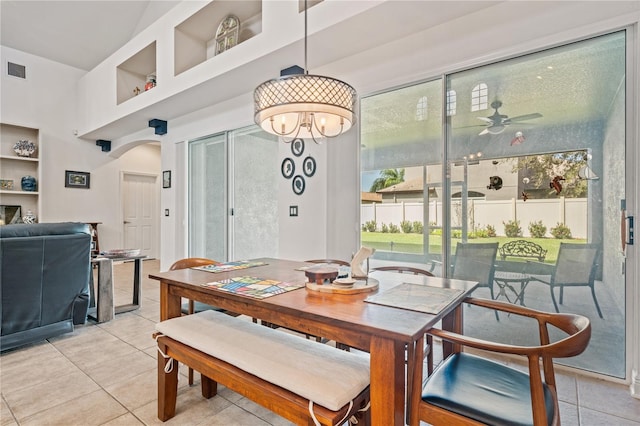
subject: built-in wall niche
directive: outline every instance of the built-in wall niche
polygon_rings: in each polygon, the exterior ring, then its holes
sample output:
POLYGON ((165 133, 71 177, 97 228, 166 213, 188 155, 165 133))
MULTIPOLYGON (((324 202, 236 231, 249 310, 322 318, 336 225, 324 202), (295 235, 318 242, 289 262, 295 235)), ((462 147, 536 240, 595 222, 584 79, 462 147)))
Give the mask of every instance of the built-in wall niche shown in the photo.
MULTIPOLYGON (((228 16, 232 15, 238 18, 240 26, 236 46, 262 32, 262 0, 252 0, 250 1, 213 1, 186 20, 174 28, 175 53, 174 74, 178 75, 211 58, 216 56, 216 33, 220 25, 228 16)), ((217 55, 223 55, 224 51, 217 55)))
POLYGON ((153 90, 156 83, 156 43, 155 41, 122 63, 117 68, 117 104, 124 102, 149 90, 153 90))
MULTIPOLYGON (((4 123, 0 123, 0 203, 4 206, 20 206, 22 216, 30 211, 39 217, 40 213, 39 204, 39 194, 41 190, 41 176, 39 162, 41 155, 41 145, 39 129, 4 123), (17 142, 24 140, 34 143, 36 148, 33 153, 18 155, 14 148, 17 142), (22 188, 22 180, 26 177, 35 178, 35 188, 22 188)), ((0 226, 7 219, 0 211, 0 226)), ((17 220, 22 221, 21 215, 17 220)))
MULTIPOLYGON (((307 7, 310 8, 324 1, 325 0, 307 0, 307 7)), ((298 10, 300 13, 304 11, 305 7, 305 0, 298 0, 298 10)))

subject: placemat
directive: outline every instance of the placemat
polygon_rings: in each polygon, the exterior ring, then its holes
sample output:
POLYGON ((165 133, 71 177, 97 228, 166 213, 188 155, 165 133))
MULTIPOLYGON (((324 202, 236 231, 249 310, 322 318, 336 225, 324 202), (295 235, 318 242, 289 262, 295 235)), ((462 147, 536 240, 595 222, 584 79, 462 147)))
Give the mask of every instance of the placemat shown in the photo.
POLYGON ((191 269, 196 269, 214 273, 225 272, 236 270, 249 268, 259 266, 263 266, 268 264, 266 262, 250 261, 235 261, 231 262, 226 262, 218 264, 207 265, 195 267, 191 269))
POLYGON ((202 284, 206 287, 214 287, 221 290, 260 299, 266 298, 304 287, 304 284, 296 284, 280 281, 247 276, 243 276, 202 284))
POLYGON ((455 300, 464 291, 456 289, 437 287, 419 284, 403 283, 385 292, 367 297, 366 302, 432 314, 436 314, 445 308, 455 300))

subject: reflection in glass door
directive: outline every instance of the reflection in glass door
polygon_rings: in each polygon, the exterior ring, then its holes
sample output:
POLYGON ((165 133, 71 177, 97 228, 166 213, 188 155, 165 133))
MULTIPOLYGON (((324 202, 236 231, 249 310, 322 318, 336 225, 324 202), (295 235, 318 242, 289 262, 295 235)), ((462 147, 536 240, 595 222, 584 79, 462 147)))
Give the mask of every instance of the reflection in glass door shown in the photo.
MULTIPOLYGON (((615 377, 625 377, 625 279, 620 244, 620 206, 625 197, 625 32, 621 31, 533 54, 449 75, 446 79, 447 90, 457 93, 457 112, 447 117, 447 186, 450 202, 446 219, 449 254, 454 255, 457 241, 498 242, 500 247, 511 241, 525 240, 541 248, 545 255, 539 259, 514 256, 496 259, 496 268, 523 271, 530 279, 522 293, 522 284, 513 286, 522 298, 507 288, 498 298, 504 300, 506 295, 532 308, 548 311, 575 312, 591 318, 593 331, 589 347, 582 355, 558 362, 615 377), (553 278, 554 282, 581 285, 554 289, 548 284, 553 278), (590 260, 590 247, 595 247, 595 261, 590 260)), ((514 344, 526 344, 529 334, 512 330, 532 325, 502 314, 498 322, 492 313, 470 308, 465 314, 466 333, 514 344)), ((487 288, 479 288, 476 294, 481 297, 490 297, 487 288)))
POLYGON ((261 257, 277 257, 278 252, 277 181, 279 174, 277 139, 255 126, 240 129, 189 142, 189 255, 222 261, 247 259, 261 257))
POLYGON ((188 201, 189 233, 189 256, 196 257, 203 257, 220 261, 227 261, 227 238, 226 234, 227 224, 226 167, 227 161, 226 134, 220 134, 189 142, 189 197, 188 201))
POLYGON ((401 88, 361 99, 361 245, 376 248, 374 258, 380 261, 411 262, 428 267, 433 259, 439 261, 442 248, 441 232, 442 228, 441 178, 442 126, 442 80, 435 80, 401 88))

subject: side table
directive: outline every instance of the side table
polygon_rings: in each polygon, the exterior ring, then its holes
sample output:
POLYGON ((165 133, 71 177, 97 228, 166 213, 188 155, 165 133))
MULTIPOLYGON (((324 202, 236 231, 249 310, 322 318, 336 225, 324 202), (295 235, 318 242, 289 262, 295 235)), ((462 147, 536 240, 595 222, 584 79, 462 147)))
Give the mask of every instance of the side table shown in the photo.
POLYGON ((112 258, 104 257, 98 257, 92 258, 91 262, 98 265, 98 276, 97 289, 94 293, 93 281, 90 286, 90 303, 89 316, 100 323, 112 320, 115 315, 137 309, 140 303, 141 295, 142 267, 142 260, 148 257, 145 255, 138 256, 112 258), (134 260, 133 291, 132 303, 123 305, 115 306, 113 296, 114 292, 113 261, 126 261, 129 260, 134 260))

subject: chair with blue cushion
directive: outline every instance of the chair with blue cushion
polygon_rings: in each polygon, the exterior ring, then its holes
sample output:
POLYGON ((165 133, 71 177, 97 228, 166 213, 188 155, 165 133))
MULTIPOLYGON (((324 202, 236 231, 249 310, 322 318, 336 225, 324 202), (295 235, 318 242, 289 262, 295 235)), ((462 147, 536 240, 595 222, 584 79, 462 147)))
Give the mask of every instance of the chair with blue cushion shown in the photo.
MULTIPOLYGON (((548 426, 560 424, 558 401, 554 371, 553 359, 577 356, 587 348, 591 334, 591 326, 588 318, 580 315, 542 312, 525 307, 492 300, 468 298, 464 302, 483 308, 497 310, 537 320, 538 333, 532 333, 530 341, 539 341, 540 345, 520 346, 492 342, 432 328, 428 333, 458 345, 471 348, 484 355, 487 351, 496 353, 517 355, 527 359, 528 370, 516 369, 483 356, 460 351, 451 355, 439 365, 422 386, 422 363, 417 362, 410 391, 411 412, 410 425, 417 426, 422 420, 434 426, 443 425, 517 425, 548 426), (550 325, 556 334, 560 331, 567 335, 550 341, 550 325)), ((417 361, 422 359, 422 345, 418 343, 415 355, 417 361)))

